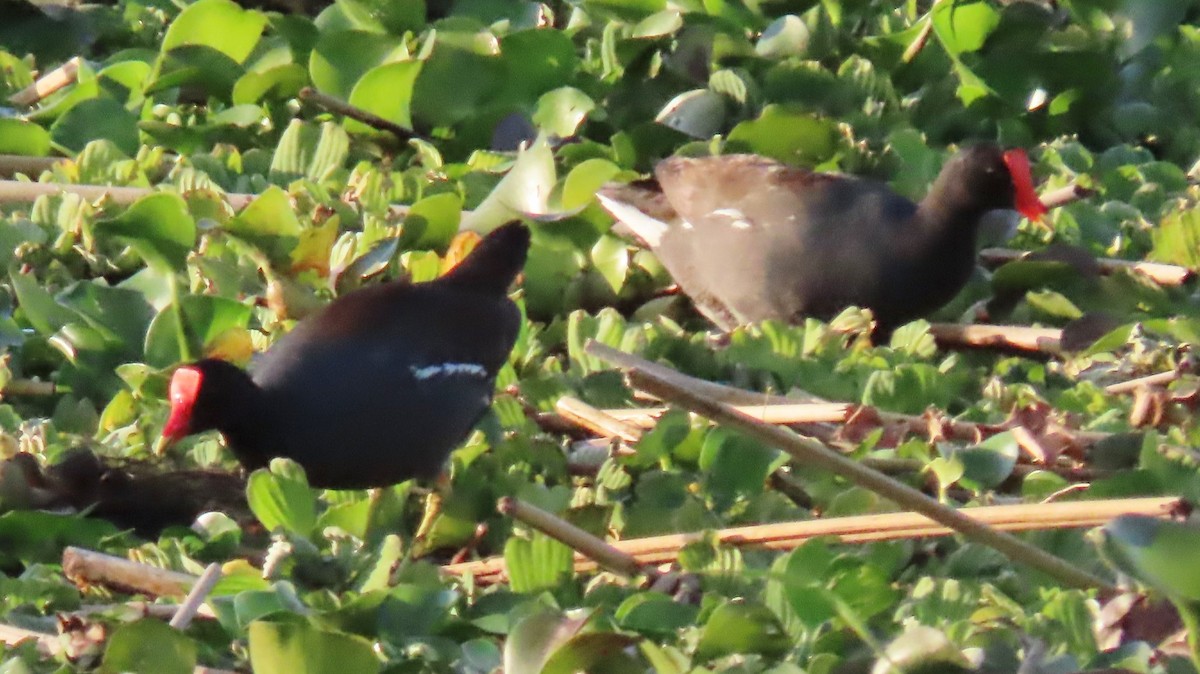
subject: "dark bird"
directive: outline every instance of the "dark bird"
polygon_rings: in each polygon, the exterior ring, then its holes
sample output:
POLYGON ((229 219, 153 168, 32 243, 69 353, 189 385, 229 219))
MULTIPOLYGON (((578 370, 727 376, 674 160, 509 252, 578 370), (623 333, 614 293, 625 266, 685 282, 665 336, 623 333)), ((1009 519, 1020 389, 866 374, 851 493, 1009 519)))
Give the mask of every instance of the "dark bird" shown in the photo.
POLYGON ((216 428, 245 469, 266 466, 273 457, 289 457, 304 467, 311 485, 327 488, 365 488, 436 476, 450 451, 465 438, 490 406, 495 378, 514 345, 522 321, 519 311, 506 292, 524 265, 531 235, 524 226, 513 222, 487 234, 467 258, 443 276, 426 284, 394 281, 366 288, 339 298, 300 323, 262 355, 250 373, 222 360, 207 359, 177 368, 169 386, 171 411, 163 431, 162 446, 195 433, 216 428))
POLYGON ((876 319, 875 339, 886 339, 895 328, 944 306, 963 288, 974 266, 977 229, 985 212, 1013 208, 1036 220, 1046 211, 1033 190, 1027 157, 1021 149, 1004 152, 991 143, 967 146, 947 162, 925 198, 916 204, 879 182, 847 176, 817 173, 753 155, 666 159, 655 167, 659 190, 633 185, 607 188, 598 195, 602 205, 649 246, 702 313, 723 330, 769 318, 795 322, 807 316, 829 319, 851 305, 870 308, 876 319))

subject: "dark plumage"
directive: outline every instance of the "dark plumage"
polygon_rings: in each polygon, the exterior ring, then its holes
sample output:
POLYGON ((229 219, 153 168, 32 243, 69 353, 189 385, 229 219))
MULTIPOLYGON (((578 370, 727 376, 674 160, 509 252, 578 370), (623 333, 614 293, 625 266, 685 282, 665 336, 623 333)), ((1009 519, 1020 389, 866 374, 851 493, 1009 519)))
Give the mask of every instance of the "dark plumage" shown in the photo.
POLYGON ((967 147, 947 162, 926 197, 917 205, 881 183, 852 177, 816 173, 752 155, 668 159, 658 164, 656 174, 661 193, 634 187, 611 188, 601 193, 601 203, 652 248, 696 306, 721 329, 770 318, 796 322, 806 315, 828 319, 852 304, 872 309, 877 321, 876 337, 888 335, 895 327, 942 307, 964 286, 974 265, 976 235, 980 219, 988 210, 1019 208, 1033 219, 1045 211, 1029 185, 1027 160, 1021 151, 1005 153, 991 143, 967 147))
POLYGON ((207 359, 178 369, 171 384, 172 413, 162 434, 169 441, 209 429, 218 429, 246 469, 262 467, 277 455, 292 458, 305 468, 311 485, 330 488, 361 488, 393 484, 414 477, 435 477, 450 451, 461 442, 490 406, 496 374, 506 361, 522 323, 517 307, 507 298, 507 289, 524 265, 530 234, 522 224, 509 224, 490 232, 464 261, 438 280, 417 284, 395 281, 359 290, 338 299, 303 321, 264 354, 249 375, 233 364, 207 359))

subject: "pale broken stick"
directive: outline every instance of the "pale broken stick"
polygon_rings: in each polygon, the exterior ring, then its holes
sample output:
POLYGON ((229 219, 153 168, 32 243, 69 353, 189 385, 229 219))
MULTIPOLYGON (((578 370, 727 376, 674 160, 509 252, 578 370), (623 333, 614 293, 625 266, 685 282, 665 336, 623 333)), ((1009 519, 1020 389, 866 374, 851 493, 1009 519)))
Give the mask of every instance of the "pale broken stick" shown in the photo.
POLYGON ((78 584, 97 584, 127 592, 144 594, 152 596, 185 596, 198 579, 192 575, 163 569, 94 551, 73 547, 68 547, 63 550, 62 563, 64 575, 70 580, 78 584))
POLYGON ((10 96, 8 100, 14 105, 27 107, 34 104, 55 92, 77 81, 79 67, 82 60, 78 57, 74 57, 57 68, 51 71, 20 91, 10 96))
POLYGON ((1117 394, 1134 392, 1143 387, 1148 388, 1163 386, 1179 379, 1182 374, 1179 369, 1157 373, 1109 385, 1103 389, 1107 394, 1117 394))
POLYGON ((936 323, 930 325, 930 332, 941 347, 949 346, 1011 349, 1021 351, 1056 355, 1061 353, 1062 330, 1054 328, 974 324, 966 325, 960 324, 936 323))
MULTIPOLYGON (((1160 285, 1169 286, 1182 285, 1194 278, 1196 272, 1186 267, 1163 263, 1136 261, 1108 258, 1098 258, 1095 260, 1101 272, 1110 273, 1122 269, 1128 269, 1144 275, 1160 285)), ((980 259, 986 263, 999 264, 1023 259, 1032 253, 1027 251, 999 248, 984 248, 979 255, 980 259)))
POLYGON ((198 613, 210 593, 222 576, 221 564, 211 563, 193 585, 178 610, 169 622, 169 626, 180 631, 186 630, 198 613))
POLYGON ((958 532, 970 540, 993 548, 1015 561, 1039 570, 1067 585, 1079 588, 1110 588, 1107 582, 1007 533, 995 529, 940 503, 926 494, 839 454, 816 440, 799 435, 783 427, 763 423, 729 406, 690 389, 687 384, 679 385, 679 378, 692 379, 680 374, 670 380, 635 367, 627 372, 631 385, 710 419, 787 453, 802 465, 816 466, 835 473, 863 488, 874 492, 906 509, 918 512, 933 520, 958 532))
MULTIPOLYGON (((953 534, 952 530, 916 513, 900 512, 745 526, 711 532, 720 543, 741 547, 755 547, 776 550, 790 550, 815 537, 832 536, 847 544, 946 536, 953 534)), ((1173 497, 1142 498, 972 507, 962 509, 973 518, 1005 531, 1020 531, 1085 528, 1102 525, 1118 515, 1137 514, 1155 517, 1168 517, 1180 500, 1173 497)), ((633 557, 640 566, 649 567, 674 561, 684 546, 705 540, 709 532, 692 532, 608 542, 608 546, 633 557)), ((440 570, 453 575, 473 574, 477 582, 500 582, 508 573, 502 556, 443 566, 440 570)), ((574 563, 576 572, 590 572, 596 568, 596 562, 577 552, 574 563)))

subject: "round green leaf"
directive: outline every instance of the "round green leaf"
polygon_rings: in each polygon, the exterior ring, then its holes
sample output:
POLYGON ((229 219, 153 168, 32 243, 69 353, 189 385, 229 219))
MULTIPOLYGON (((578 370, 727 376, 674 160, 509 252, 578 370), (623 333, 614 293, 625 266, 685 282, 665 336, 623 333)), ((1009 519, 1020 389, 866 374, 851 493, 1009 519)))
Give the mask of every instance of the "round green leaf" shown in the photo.
POLYGON ((259 11, 242 9, 239 5, 231 0, 201 0, 185 8, 167 30, 161 46, 163 54, 181 46, 202 46, 214 49, 240 64, 246 60, 258 42, 267 22, 266 16, 259 11))
POLYGON ((301 467, 289 459, 276 458, 272 460, 269 470, 259 469, 252 473, 247 485, 247 500, 253 513, 268 531, 281 528, 302 536, 310 536, 316 524, 316 502, 301 467))
POLYGON ((292 674, 368 674, 379 671, 382 664, 374 652, 372 643, 364 638, 344 633, 323 630, 302 622, 270 622, 259 620, 250 624, 248 632, 251 667, 255 674, 288 672, 292 674))
POLYGON ((38 124, 15 118, 2 118, 0 122, 0 153, 28 156, 45 156, 49 154, 51 146, 51 135, 38 124))
POLYGON ((70 108, 51 127, 51 135, 55 143, 76 152, 82 151, 89 142, 98 139, 105 139, 113 143, 123 152, 131 156, 137 153, 139 145, 137 118, 114 99, 106 97, 100 97, 82 101, 70 108))
MULTIPOLYGON (((423 65, 421 61, 412 60, 385 64, 368 71, 355 85, 349 97, 349 103, 366 111, 406 128, 413 128, 410 109, 414 85, 423 65)), ((356 120, 348 118, 345 123, 347 131, 374 134, 386 133, 356 120)))
POLYGON ((355 85, 364 74, 382 64, 409 59, 409 51, 392 36, 354 30, 322 32, 309 57, 309 74, 315 87, 323 92, 339 98, 348 99, 355 85))
POLYGON ((832 157, 837 148, 837 128, 833 122, 804 112, 793 111, 778 105, 768 105, 757 119, 738 124, 729 134, 729 142, 745 143, 750 151, 790 163, 819 163, 832 157))
POLYGON ((726 655, 750 653, 756 653, 768 657, 777 657, 787 652, 791 647, 791 641, 772 612, 760 604, 736 600, 726 602, 714 610, 705 624, 696 651, 696 658, 701 661, 709 660, 726 655))
POLYGON ((99 671, 103 674, 116 674, 124 672, 154 672, 164 674, 190 674, 196 666, 197 654, 197 644, 180 631, 172 628, 160 620, 145 618, 118 628, 109 639, 99 671))
POLYGON ((196 226, 183 199, 174 193, 156 193, 141 198, 120 215, 114 218, 97 222, 95 226, 95 233, 101 237, 111 236, 133 247, 148 264, 164 273, 184 270, 187 256, 196 243, 196 226))

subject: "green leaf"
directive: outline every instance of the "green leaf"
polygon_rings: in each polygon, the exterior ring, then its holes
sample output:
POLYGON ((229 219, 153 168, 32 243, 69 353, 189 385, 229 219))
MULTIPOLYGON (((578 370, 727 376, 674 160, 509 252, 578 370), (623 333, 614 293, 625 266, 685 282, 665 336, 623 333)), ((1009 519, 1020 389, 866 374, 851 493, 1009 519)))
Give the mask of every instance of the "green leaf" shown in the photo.
POLYGON ((729 134, 729 142, 746 144, 748 150, 787 163, 817 164, 832 157, 837 147, 837 130, 834 122, 803 112, 793 111, 778 105, 768 105, 757 119, 738 124, 729 134))
POLYGON ((702 662, 727 655, 753 653, 769 657, 780 657, 792 647, 791 641, 773 613, 761 604, 739 600, 733 600, 720 605, 710 615, 704 626, 696 650, 696 658, 702 662))
POLYGON ((566 177, 563 185, 561 199, 561 207, 568 211, 585 206, 593 201, 599 188, 610 181, 620 173, 621 169, 617 165, 606 159, 595 158, 586 160, 575 166, 566 177))
POLYGON ((316 524, 316 500, 299 465, 289 459, 277 458, 271 461, 270 469, 259 469, 252 473, 247 485, 247 499, 252 512, 268 531, 280 528, 304 536, 310 536, 316 524))
POLYGON ((954 56, 964 53, 977 51, 981 48, 988 37, 1000 22, 1000 13, 986 0, 943 0, 934 4, 933 13, 933 23, 936 36, 947 51, 954 56))
POLYGON ((23 317, 43 336, 52 335, 68 323, 79 318, 77 313, 62 305, 47 291, 33 274, 24 274, 12 271, 10 277, 23 317))
POLYGON ((15 118, 1 118, 0 123, 0 153, 28 156, 45 156, 49 154, 51 147, 51 135, 38 124, 15 118))
POLYGON ((51 125, 50 133, 54 142, 75 152, 82 151, 90 141, 101 139, 110 141, 128 155, 135 155, 139 146, 137 118, 114 99, 102 97, 82 101, 70 108, 51 125))
POLYGON ((615 293, 620 291, 625 282, 629 266, 629 254, 626 242, 616 237, 605 235, 598 240, 591 250, 591 256, 594 267, 602 276, 615 293))
POLYGON ((412 205, 404 219, 404 237, 407 248, 424 249, 443 249, 448 246, 458 232, 462 214, 462 199, 456 194, 447 192, 423 198, 412 205))
POLYGON ((709 432, 704 441, 699 464, 704 474, 705 487, 719 509, 728 508, 738 496, 756 495, 763 492, 766 478, 782 455, 778 451, 764 446, 755 440, 721 427, 716 427, 709 432))
MULTIPOLYGON (((666 104, 656 117, 655 121, 679 132, 698 139, 707 139, 719 132, 724 127, 726 106, 725 98, 707 88, 693 90, 679 94, 666 104)), ((743 137, 749 132, 743 130, 743 137)))
POLYGON ((1200 212, 1192 208, 1171 211, 1151 231, 1153 246, 1148 258, 1156 261, 1183 265, 1194 270, 1200 269, 1200 212))
POLYGON ((785 15, 776 19, 764 30, 755 46, 755 51, 759 56, 772 59, 780 59, 788 57, 803 57, 808 50, 811 34, 808 27, 800 17, 793 15, 785 15))
POLYGON ((157 193, 140 198, 123 213, 112 219, 98 221, 94 228, 99 237, 110 236, 129 245, 152 267, 164 275, 185 270, 187 257, 196 242, 196 226, 183 199, 173 193, 157 193))
POLYGON ((322 30, 309 58, 309 74, 315 87, 320 91, 339 98, 348 99, 358 81, 369 71, 381 65, 409 59, 410 55, 406 47, 392 36, 355 30, 335 31, 322 30))
POLYGON ((373 643, 361 637, 338 632, 322 630, 302 622, 269 622, 260 620, 250 624, 248 631, 251 668, 255 674, 271 674, 285 672, 296 674, 345 674, 349 672, 368 674, 379 671, 382 664, 374 652, 373 643))
POLYGON ((229 331, 247 326, 251 312, 250 307, 232 299, 208 295, 188 295, 159 312, 150 325, 145 337, 145 359, 148 364, 157 367, 167 367, 206 352, 223 335, 229 331), (185 342, 190 353, 184 353, 180 350, 185 342))
POLYGON ((231 0, 199 0, 185 8, 168 28, 162 42, 161 49, 165 53, 182 46, 205 46, 220 52, 238 64, 244 63, 258 42, 267 22, 266 16, 257 11, 243 9, 231 0))
POLYGON ((566 545, 540 532, 534 532, 530 538, 510 537, 504 548, 504 557, 510 580, 511 587, 514 592, 531 593, 558 587, 573 574, 573 551, 566 545))
POLYGON ((281 100, 295 96, 308 82, 308 72, 302 65, 289 63, 260 72, 246 72, 234 84, 231 95, 232 102, 236 104, 248 104, 257 103, 264 99, 281 100))
MULTIPOLYGON (((637 638, 628 635, 612 632, 591 632, 577 635, 555 650, 544 664, 540 674, 575 674, 579 672, 591 672, 603 669, 601 663, 620 658, 622 650, 638 642, 637 638)), ((624 671, 633 672, 639 669, 629 668, 624 671)))
POLYGON ((327 121, 318 127, 293 118, 281 137, 271 161, 270 170, 271 180, 277 184, 286 184, 299 178, 305 177, 318 182, 326 179, 335 171, 343 167, 349 154, 349 136, 339 124, 327 121))
MULTIPOLYGON (((355 85, 349 97, 350 104, 409 129, 413 128, 410 109, 414 85, 422 67, 422 62, 413 60, 391 63, 376 67, 364 74, 355 85)), ((354 119, 347 119, 345 123, 347 131, 359 133, 374 134, 388 133, 376 129, 354 119)))
POLYGON ((104 674, 117 674, 123 672, 152 672, 164 674, 190 674, 197 663, 197 645, 181 631, 174 629, 158 619, 144 618, 134 622, 120 626, 109 639, 99 671, 104 674))
MULTIPOLYGON (((454 46, 454 33, 439 33, 432 53, 417 78, 413 92, 412 115, 429 127, 452 126, 476 115, 503 90, 505 63, 497 55, 481 54, 473 50, 454 46)), ((474 40, 477 34, 463 33, 457 37, 474 40)))
POLYGON ((614 618, 623 629, 658 635, 666 635, 694 624, 699 611, 697 606, 680 603, 667 596, 654 592, 641 592, 628 598, 614 611, 614 618))
POLYGON ((554 156, 547 142, 539 141, 529 148, 521 152, 511 168, 484 200, 465 218, 464 228, 483 233, 524 215, 545 213, 548 209, 548 197, 556 181, 554 156))
POLYGON ((578 633, 587 621, 587 616, 572 618, 556 610, 543 609, 524 618, 512 628, 505 643, 503 671, 507 674, 541 674, 544 666, 550 655, 556 648, 578 633))
POLYGON ((551 134, 560 138, 573 137, 588 115, 595 107, 595 102, 583 92, 572 87, 562 87, 545 93, 538 101, 536 110, 532 117, 532 121, 543 133, 551 134))
POLYGON ((260 194, 234 218, 226 226, 226 230, 239 235, 254 238, 298 238, 303 229, 292 207, 286 192, 275 185, 269 187, 260 194))
POLYGON ((1011 475, 1019 456, 1019 446, 1015 437, 1011 432, 1007 431, 992 436, 977 445, 957 451, 955 454, 962 463, 964 472, 960 481, 966 486, 979 490, 989 489, 998 486, 1011 475))

